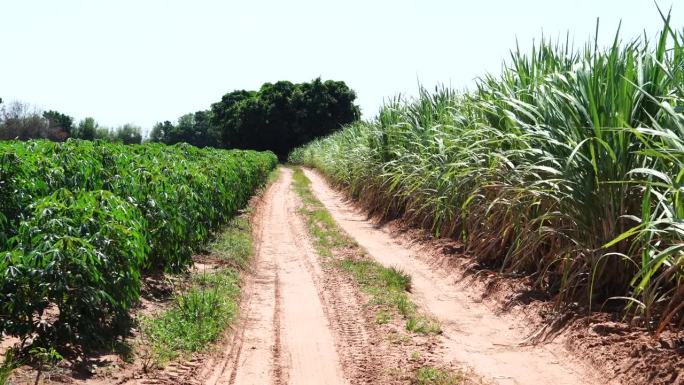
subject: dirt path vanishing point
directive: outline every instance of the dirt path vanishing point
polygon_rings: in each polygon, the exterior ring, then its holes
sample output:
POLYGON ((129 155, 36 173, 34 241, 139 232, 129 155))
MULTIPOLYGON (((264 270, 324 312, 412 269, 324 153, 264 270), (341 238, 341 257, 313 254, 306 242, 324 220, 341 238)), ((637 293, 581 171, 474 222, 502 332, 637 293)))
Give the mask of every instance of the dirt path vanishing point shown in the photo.
POLYGON ((495 384, 543 385, 612 384, 609 380, 601 378, 595 370, 574 359, 561 344, 551 342, 541 345, 525 346, 521 344, 526 335, 525 327, 517 321, 495 314, 483 304, 456 287, 453 280, 415 256, 421 251, 400 244, 392 238, 389 232, 375 226, 366 215, 352 207, 341 194, 331 189, 326 182, 317 172, 305 169, 305 173, 312 183, 312 191, 325 206, 341 228, 367 250, 370 256, 386 266, 396 266, 412 276, 412 299, 420 306, 439 320, 444 331, 445 359, 465 365, 495 384))
MULTIPOLYGON (((389 343, 387 335, 380 328, 353 280, 323 262, 312 245, 306 225, 298 211, 302 201, 291 188, 293 170, 282 168, 278 180, 269 187, 257 205, 253 224, 255 251, 255 264, 244 285, 240 316, 222 350, 185 362, 174 363, 153 377, 131 378, 117 383, 128 385, 158 384, 171 385, 389 385, 397 383, 388 375, 408 365, 399 358, 407 355, 406 347, 389 343)), ((458 287, 445 275, 414 256, 419 252, 399 243, 386 231, 377 228, 339 194, 331 189, 317 173, 305 169, 313 192, 329 211, 340 227, 359 243, 372 258, 387 266, 397 266, 412 276, 411 299, 425 312, 429 313, 440 322, 444 334, 436 337, 438 348, 434 350, 438 362, 472 369, 475 377, 482 376, 487 383, 506 385, 587 385, 614 384, 601 378, 591 368, 569 358, 569 354, 561 344, 520 346, 526 331, 519 321, 497 315, 458 287)))
MULTIPOLYGON (((323 264, 312 245, 307 227, 298 211, 302 201, 292 189, 292 169, 281 168, 278 179, 266 190, 256 205, 252 224, 255 249, 254 264, 250 273, 245 274, 239 316, 228 338, 214 352, 196 355, 189 361, 180 360, 171 363, 162 370, 145 373, 132 372, 120 377, 116 385, 385 385, 389 385, 384 379, 389 369, 397 367, 391 358, 394 350, 382 346, 385 338, 374 328, 375 320, 367 310, 365 300, 351 278, 338 274, 336 269, 323 264)), ((91 385, 111 384, 110 379, 87 381, 91 385)))
POLYGON ((290 384, 325 384, 336 385, 349 384, 343 375, 333 336, 320 296, 313 266, 316 257, 302 226, 297 223, 297 198, 291 190, 292 171, 288 169, 282 169, 280 177, 267 191, 255 217, 256 270, 254 279, 249 285, 244 303, 242 322, 238 325, 233 343, 227 345, 230 350, 225 361, 215 367, 205 384, 273 385, 290 384))

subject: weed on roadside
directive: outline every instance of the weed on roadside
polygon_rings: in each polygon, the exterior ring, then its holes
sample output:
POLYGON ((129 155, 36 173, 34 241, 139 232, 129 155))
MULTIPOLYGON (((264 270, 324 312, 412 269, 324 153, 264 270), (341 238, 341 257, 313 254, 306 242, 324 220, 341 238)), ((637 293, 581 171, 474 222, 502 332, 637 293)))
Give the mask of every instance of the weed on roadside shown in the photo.
POLYGON ((220 272, 199 274, 193 278, 193 286, 175 299, 173 307, 157 316, 144 318, 141 323, 143 335, 150 344, 155 364, 161 366, 185 352, 189 353, 203 350, 208 344, 217 340, 227 324, 231 322, 237 313, 237 301, 239 293, 239 279, 236 273, 230 270, 225 270, 220 272))
POLYGON ((336 249, 357 247, 356 242, 349 238, 344 233, 340 231, 331 215, 313 195, 310 189, 311 182, 304 174, 301 169, 297 168, 293 174, 293 184, 295 192, 299 195, 304 204, 299 213, 304 215, 308 229, 313 239, 316 250, 319 255, 327 257, 332 256, 332 250, 336 249))
POLYGON ((211 245, 210 249, 212 254, 218 257, 222 260, 227 261, 234 267, 242 269, 246 267, 253 252, 253 248, 251 236, 251 225, 248 218, 244 216, 237 216, 229 222, 224 231, 220 233, 211 245))
POLYGON ((450 370, 426 366, 427 367, 420 368, 416 373, 416 378, 414 383, 417 385, 459 385, 464 383, 465 379, 461 374, 454 373, 450 370))
POLYGON ((419 312, 416 306, 409 298, 407 293, 411 287, 411 279, 409 275, 394 267, 387 268, 373 261, 367 260, 360 260, 346 259, 339 262, 340 268, 351 274, 360 285, 362 290, 371 296, 370 303, 380 307, 378 314, 382 314, 381 318, 376 315, 376 320, 381 319, 386 323, 392 315, 390 311, 393 307, 406 321, 406 327, 408 331, 425 334, 436 333, 441 333, 441 329, 437 321, 419 312))
POLYGON ((406 330, 413 332, 426 334, 442 332, 436 321, 421 313, 410 299, 407 294, 411 289, 411 276, 395 267, 386 267, 367 258, 364 253, 353 240, 340 229, 328 211, 313 194, 310 188, 311 182, 304 174, 301 169, 295 168, 293 176, 293 187, 304 203, 301 212, 305 218, 316 249, 319 255, 329 257, 333 255, 333 250, 346 249, 355 249, 355 258, 347 258, 333 262, 337 267, 350 274, 361 287, 363 291, 370 295, 370 304, 379 306, 376 316, 376 322, 380 324, 388 323, 391 319, 393 311, 397 311, 406 321, 406 330))
MULTIPOLYGON (((205 350, 213 342, 219 339, 224 330, 237 316, 240 290, 239 271, 246 268, 254 252, 251 235, 252 228, 248 216, 242 215, 232 219, 209 247, 209 255, 221 261, 226 262, 228 267, 221 268, 213 272, 196 273, 191 278, 189 286, 175 297, 171 308, 159 314, 142 318, 141 329, 145 346, 140 355, 145 368, 160 367, 179 356, 205 350)), ((270 174, 277 176, 277 171, 270 174)))

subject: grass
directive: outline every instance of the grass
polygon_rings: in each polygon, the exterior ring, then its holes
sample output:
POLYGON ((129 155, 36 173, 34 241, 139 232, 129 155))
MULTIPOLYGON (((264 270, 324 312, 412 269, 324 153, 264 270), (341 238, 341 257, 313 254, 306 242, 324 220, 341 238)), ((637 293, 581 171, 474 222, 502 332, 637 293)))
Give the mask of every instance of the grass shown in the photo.
POLYGON ((340 268, 352 275, 365 293, 369 294, 371 304, 379 308, 375 319, 380 323, 386 323, 391 315, 391 309, 396 310, 406 321, 406 330, 421 333, 441 333, 441 329, 437 321, 420 312, 417 307, 409 298, 407 293, 411 287, 411 280, 409 275, 393 267, 385 267, 373 261, 365 260, 344 259, 339 262, 340 268))
POLYGON ((211 254, 218 257, 223 260, 229 262, 234 268, 244 269, 247 265, 254 251, 251 236, 251 225, 247 216, 235 216, 224 229, 210 245, 211 254))
POLYGON ((295 191, 300 197, 304 204, 300 211, 304 215, 308 229, 314 240, 314 245, 319 255, 328 257, 332 256, 332 251, 336 249, 349 248, 354 248, 358 247, 357 243, 340 231, 331 215, 315 197, 310 190, 310 181, 304 174, 301 169, 295 168, 293 175, 293 186, 295 191))
POLYGON ((416 373, 416 378, 415 385, 459 385, 464 383, 465 379, 462 375, 453 373, 454 372, 444 369, 427 366, 419 369, 416 373))
POLYGON ((565 41, 551 42, 542 38, 527 54, 514 49, 500 76, 486 75, 478 80, 476 89, 461 94, 446 88, 422 89, 417 99, 398 98, 387 103, 373 120, 355 123, 332 135, 291 152, 290 162, 318 168, 374 213, 390 218, 401 217, 440 236, 459 238, 482 264, 500 269, 503 273, 531 275, 537 288, 551 293, 559 307, 581 305, 586 311, 623 308, 626 316, 640 315, 645 325, 656 330, 684 321, 684 197, 681 193, 684 177, 684 34, 671 29, 669 15, 663 15, 664 27, 654 43, 644 37, 622 42, 617 33, 613 45, 599 48, 593 40, 578 49, 565 41))
MULTIPOLYGON (((192 276, 190 287, 175 297, 171 308, 161 313, 141 320, 141 327, 145 342, 149 348, 149 360, 157 366, 161 367, 171 360, 186 354, 205 350, 214 342, 218 340, 237 315, 240 290, 239 272, 247 267, 254 253, 251 233, 252 229, 248 215, 243 214, 232 218, 209 246, 209 252, 211 256, 225 262, 227 267, 222 267, 212 272, 197 273, 192 276)), ((266 187, 274 182, 278 176, 280 170, 276 168, 267 177, 266 187)), ((247 207, 245 214, 252 209, 247 207)))
POLYGON ((441 333, 438 322, 418 311, 417 307, 409 298, 407 292, 411 291, 411 277, 406 273, 394 267, 386 267, 366 257, 364 253, 355 242, 340 229, 330 214, 310 190, 310 181, 298 167, 293 173, 293 187, 304 203, 301 212, 304 216, 315 247, 319 255, 327 257, 333 257, 335 251, 343 249, 353 250, 354 258, 345 258, 332 261, 335 266, 352 276, 364 292, 370 296, 370 304, 377 306, 376 321, 380 324, 388 323, 392 319, 392 315, 395 311, 406 320, 406 330, 418 333, 441 333))
POLYGON ((175 298, 173 306, 159 315, 142 319, 142 331, 146 341, 150 346, 154 363, 158 366, 162 366, 169 361, 184 353, 190 353, 203 350, 211 343, 217 340, 225 328, 236 316, 238 309, 237 303, 239 296, 239 277, 233 270, 227 269, 217 273, 206 273, 195 275, 191 288, 175 298))
MULTIPOLYGON (((253 208, 248 207, 242 215, 235 216, 217 235, 208 248, 210 256, 226 263, 224 267, 212 272, 197 273, 192 276, 190 287, 175 297, 171 308, 155 316, 142 318, 141 327, 145 341, 150 350, 149 359, 157 366, 161 366, 181 355, 205 350, 214 342, 218 340, 237 315, 240 290, 239 271, 246 269, 254 253, 251 222, 248 215, 253 208)), ((277 180, 280 170, 276 167, 267 175, 265 187, 277 180)))
POLYGON ((264 186, 268 187, 269 186, 277 180, 280 174, 280 167, 276 165, 273 169, 270 170, 266 178, 266 182, 265 182, 264 186))
POLYGON ((20 366, 21 362, 17 359, 16 355, 16 351, 13 349, 8 349, 5 354, 3 363, 0 366, 0 385, 4 385, 7 384, 12 373, 16 368, 20 366))

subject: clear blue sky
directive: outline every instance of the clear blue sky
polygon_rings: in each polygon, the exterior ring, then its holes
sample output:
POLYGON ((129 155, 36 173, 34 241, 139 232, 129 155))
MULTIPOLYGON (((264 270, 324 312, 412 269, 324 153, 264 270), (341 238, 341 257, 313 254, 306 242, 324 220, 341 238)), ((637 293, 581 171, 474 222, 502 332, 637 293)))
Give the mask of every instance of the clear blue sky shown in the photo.
MULTIPOLYGON (((596 17, 601 19, 600 42, 611 41, 619 21, 623 21, 622 37, 631 38, 645 32, 651 37, 663 24, 652 0, 507 0, 443 1, 361 0, 330 1, 318 0, 183 1, 169 0, 5 0, 0 3, 0 96, 6 101, 19 100, 81 118, 92 115, 102 125, 115 126, 130 122, 148 129, 157 121, 173 120, 185 113, 206 109, 226 92, 236 89, 257 89, 262 83, 280 80, 308 81, 316 77, 346 81, 356 92, 365 117, 374 116, 384 98, 400 93, 415 95, 418 81, 428 87, 441 83, 460 89, 473 86, 473 79, 487 72, 498 73, 517 37, 524 49, 543 34, 555 37, 569 32, 579 46, 594 33, 596 17)), ((674 27, 684 26, 684 1, 658 0, 665 11, 673 5, 674 27)))

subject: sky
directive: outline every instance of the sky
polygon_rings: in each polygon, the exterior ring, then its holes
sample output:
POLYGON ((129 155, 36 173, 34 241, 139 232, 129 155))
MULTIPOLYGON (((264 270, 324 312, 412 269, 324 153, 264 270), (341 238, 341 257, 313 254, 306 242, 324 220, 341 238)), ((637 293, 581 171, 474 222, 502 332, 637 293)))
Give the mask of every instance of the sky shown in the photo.
MULTIPOLYGON (((386 98, 399 94, 416 96, 419 84, 429 88, 443 84, 460 90, 474 87, 475 79, 489 73, 498 74, 517 40, 523 50, 528 50, 534 40, 544 36, 565 38, 567 32, 579 47, 595 34, 596 18, 600 19, 599 43, 609 44, 622 20, 622 37, 628 40, 641 34, 654 35, 663 25, 653 0, 419 0, 343 0, 241 0, 0 0, 0 97, 5 102, 17 100, 45 109, 53 109, 80 119, 91 115, 102 125, 112 127, 132 123, 149 130, 157 121, 174 120, 186 113, 207 109, 225 93, 238 89, 257 90, 263 83, 284 80, 301 83, 316 78, 341 80, 356 91, 364 118, 373 118, 386 98)), ((684 1, 657 0, 665 12, 672 6, 673 26, 681 30, 684 25, 684 1)))

